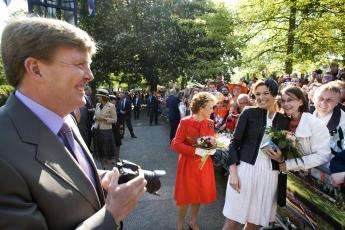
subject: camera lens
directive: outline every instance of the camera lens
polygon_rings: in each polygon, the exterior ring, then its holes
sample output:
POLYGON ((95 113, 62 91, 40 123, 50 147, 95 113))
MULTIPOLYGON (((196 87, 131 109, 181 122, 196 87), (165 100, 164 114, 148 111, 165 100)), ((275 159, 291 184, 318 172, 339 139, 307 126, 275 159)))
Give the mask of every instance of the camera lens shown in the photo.
MULTIPOLYGON (((139 166, 136 164, 127 160, 120 160, 120 161, 116 163, 116 168, 117 167, 120 173, 119 181, 118 183, 120 184, 125 183, 133 179, 139 175, 139 166)), ((146 179, 147 183, 146 187, 147 191, 148 192, 153 194, 158 195, 156 192, 160 189, 161 185, 160 178, 161 177, 167 174, 165 170, 156 170, 152 171, 148 170, 143 170, 144 174, 144 178, 146 179)))
POLYGON ((164 170, 156 170, 152 171, 148 170, 143 170, 144 172, 144 178, 145 178, 147 182, 146 189, 147 187, 147 192, 151 193, 155 193, 159 190, 161 186, 160 177, 165 175, 166 173, 166 171, 164 170))

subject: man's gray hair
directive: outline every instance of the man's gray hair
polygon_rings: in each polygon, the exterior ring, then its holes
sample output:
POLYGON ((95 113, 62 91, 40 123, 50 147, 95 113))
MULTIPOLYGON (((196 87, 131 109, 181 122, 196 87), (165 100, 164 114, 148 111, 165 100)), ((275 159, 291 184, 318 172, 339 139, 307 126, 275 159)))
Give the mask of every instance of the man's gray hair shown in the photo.
POLYGON ((248 94, 240 94, 237 99, 237 103, 240 101, 238 100, 244 99, 248 99, 246 100, 250 101, 250 98, 248 94))

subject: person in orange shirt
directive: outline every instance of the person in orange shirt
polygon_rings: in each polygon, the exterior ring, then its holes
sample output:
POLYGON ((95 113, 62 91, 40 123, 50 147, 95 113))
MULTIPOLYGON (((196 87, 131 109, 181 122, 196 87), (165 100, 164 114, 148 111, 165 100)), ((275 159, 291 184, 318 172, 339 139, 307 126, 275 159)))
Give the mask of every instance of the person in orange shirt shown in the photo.
POLYGON ((236 126, 237 120, 240 114, 246 106, 250 106, 251 104, 249 96, 246 94, 240 94, 237 99, 237 107, 235 103, 232 104, 229 110, 229 113, 226 120, 226 127, 228 131, 232 133, 234 130, 236 126))
POLYGON ((214 110, 214 116, 215 128, 217 131, 221 131, 224 130, 225 126, 224 127, 225 121, 229 111, 227 107, 226 105, 225 107, 224 101, 225 97, 221 94, 219 93, 217 96, 217 102, 216 106, 214 110))
POLYGON ((171 144, 171 149, 179 154, 177 168, 174 198, 178 207, 178 229, 181 230, 184 226, 184 221, 188 206, 191 205, 191 219, 189 223, 189 228, 195 230, 199 230, 197 220, 200 204, 208 204, 216 200, 216 190, 214 172, 212 160, 209 156, 202 168, 200 168, 202 156, 203 157, 211 151, 200 148, 198 148, 196 142, 199 137, 208 136, 214 136, 214 124, 213 120, 209 119, 217 99, 210 93, 206 92, 201 92, 194 95, 191 102, 191 107, 193 115, 185 117, 181 120, 177 130, 176 135, 171 144))

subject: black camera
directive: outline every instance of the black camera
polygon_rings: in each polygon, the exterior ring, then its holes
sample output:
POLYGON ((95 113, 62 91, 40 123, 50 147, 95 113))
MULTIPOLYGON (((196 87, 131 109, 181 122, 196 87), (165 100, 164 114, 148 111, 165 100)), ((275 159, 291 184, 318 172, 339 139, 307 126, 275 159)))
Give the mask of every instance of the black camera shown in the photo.
MULTIPOLYGON (((119 171, 120 175, 118 183, 120 184, 125 183, 131 180, 139 175, 139 165, 136 164, 127 160, 121 160, 115 163, 117 164, 115 165, 119 171)), ((155 195, 160 195, 156 192, 160 189, 161 186, 160 177, 164 176, 167 172, 164 170, 156 170, 152 171, 148 170, 143 170, 144 172, 144 178, 146 179, 147 183, 146 187, 147 191, 148 192, 155 195)))

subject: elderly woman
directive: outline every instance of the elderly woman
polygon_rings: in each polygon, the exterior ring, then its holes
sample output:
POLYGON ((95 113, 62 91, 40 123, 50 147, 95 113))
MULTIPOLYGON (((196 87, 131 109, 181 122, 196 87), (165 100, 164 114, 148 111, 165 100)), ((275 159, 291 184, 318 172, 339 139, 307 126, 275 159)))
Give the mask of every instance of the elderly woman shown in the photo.
POLYGON ((279 164, 281 171, 290 171, 306 170, 323 164, 329 161, 331 156, 330 147, 330 136, 326 126, 317 118, 308 112, 308 102, 302 91, 299 87, 288 87, 282 91, 282 107, 286 115, 291 118, 289 129, 290 131, 294 132, 299 143, 303 155, 302 159, 285 159, 285 161, 279 164))
POLYGON ((96 94, 96 97, 98 101, 96 105, 94 117, 94 123, 92 128, 95 132, 95 152, 101 162, 103 169, 111 169, 111 160, 116 150, 115 147, 115 142, 112 130, 112 125, 116 123, 117 119, 116 110, 114 104, 109 102, 109 94, 107 90, 103 89, 99 89, 96 94))
POLYGON ((174 198, 178 207, 178 229, 183 229, 185 216, 187 211, 187 207, 191 204, 191 219, 189 223, 189 228, 191 229, 198 230, 197 220, 200 204, 208 204, 216 200, 216 191, 213 164, 209 156, 202 168, 200 168, 201 160, 209 151, 196 147, 197 138, 205 136, 214 136, 214 122, 209 118, 217 99, 210 93, 206 92, 201 92, 194 95, 191 102, 191 107, 193 115, 185 117, 181 120, 177 130, 176 135, 172 142, 171 149, 179 154, 176 177, 176 181, 174 194, 174 198))
POLYGON ((235 131, 229 147, 229 169, 230 175, 228 181, 225 202, 223 212, 226 219, 222 230, 239 229, 240 224, 246 224, 244 229, 259 229, 260 226, 268 226, 270 222, 275 220, 277 201, 278 175, 279 166, 277 161, 281 161, 281 155, 277 153, 269 154, 265 154, 260 150, 260 146, 268 141, 270 137, 265 132, 266 128, 271 127, 280 130, 288 129, 289 119, 283 115, 276 112, 275 98, 278 93, 278 86, 275 81, 268 79, 264 81, 259 81, 254 84, 253 90, 258 107, 246 107, 239 117, 235 131))
POLYGON ((318 88, 315 94, 315 104, 316 109, 313 115, 321 119, 321 120, 327 127, 331 136, 331 141, 330 143, 331 151, 334 156, 330 162, 330 170, 332 174, 331 177, 332 183, 336 186, 343 184, 345 179, 345 142, 344 138, 345 134, 345 112, 341 110, 338 103, 340 99, 341 92, 337 86, 338 86, 335 82, 331 82, 318 88))

